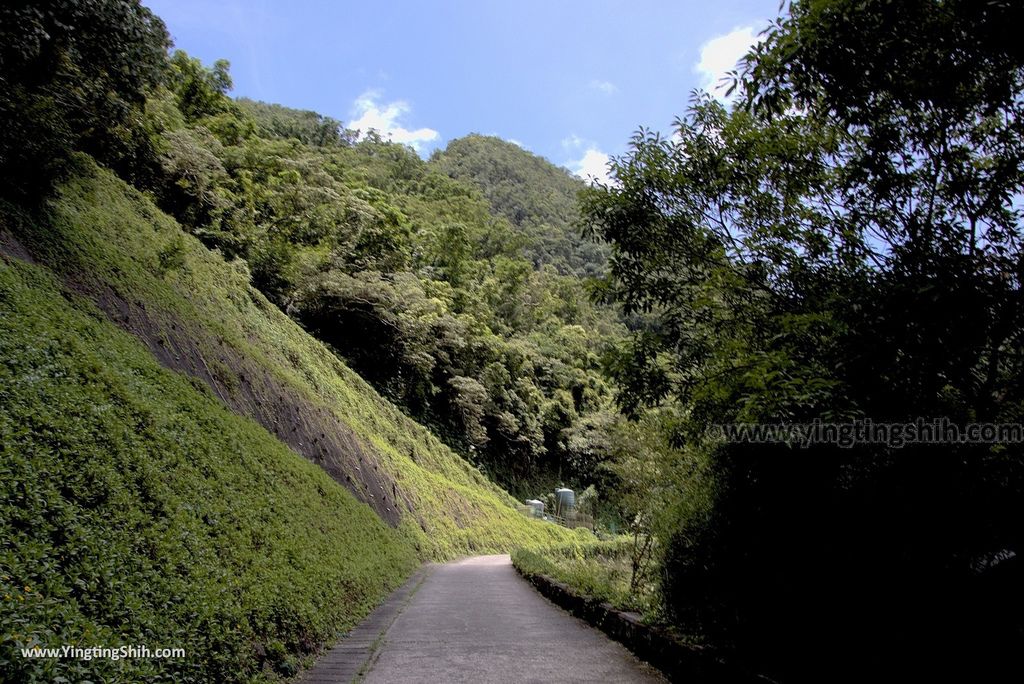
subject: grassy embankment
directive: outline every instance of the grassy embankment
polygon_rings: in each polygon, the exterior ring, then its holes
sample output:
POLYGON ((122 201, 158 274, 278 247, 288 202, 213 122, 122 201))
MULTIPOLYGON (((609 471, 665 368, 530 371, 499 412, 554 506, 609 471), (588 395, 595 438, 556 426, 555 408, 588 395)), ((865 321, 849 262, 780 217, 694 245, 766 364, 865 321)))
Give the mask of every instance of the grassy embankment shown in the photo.
POLYGON ((639 613, 647 620, 656 621, 658 617, 658 603, 650 567, 642 577, 636 591, 631 591, 632 568, 630 558, 632 540, 624 536, 608 541, 583 540, 566 543, 517 549, 511 553, 513 564, 523 575, 543 575, 567 585, 578 595, 609 603, 617 609, 639 613))
POLYGON ((566 540, 569 532, 527 520, 513 509, 509 497, 390 404, 248 285, 246 269, 210 253, 141 195, 83 158, 75 175, 41 213, 1 208, 4 254, 0 267, 0 670, 13 680, 208 681, 272 680, 294 672, 300 658, 353 625, 423 560, 566 540), (347 426, 360 446, 360 467, 378 470, 394 483, 395 527, 387 525, 368 504, 371 494, 357 477, 347 488, 253 420, 227 408, 248 382, 247 402, 276 387, 279 396, 296 397, 301 410, 326 415, 347 426), (184 660, 23 660, 16 649, 30 645, 185 647, 184 660), (166 369, 153 354, 160 346, 165 366, 182 357, 199 357, 215 383, 166 369), (262 372, 260 378, 238 378, 239 359, 262 372), (145 328, 137 328, 139 311, 145 311, 145 328))

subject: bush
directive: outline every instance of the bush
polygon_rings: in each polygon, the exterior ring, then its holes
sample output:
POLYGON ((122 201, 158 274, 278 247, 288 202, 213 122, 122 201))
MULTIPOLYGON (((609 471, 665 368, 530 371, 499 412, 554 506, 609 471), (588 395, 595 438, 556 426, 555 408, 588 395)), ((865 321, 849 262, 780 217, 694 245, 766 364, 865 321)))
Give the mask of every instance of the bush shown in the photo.
POLYGON ((38 2, 12 2, 0 4, 0 187, 5 195, 32 195, 46 189, 63 170, 71 151, 83 150, 130 175, 153 162, 152 149, 139 123, 146 92, 163 78, 170 39, 162 22, 136 0, 100 0, 86 3, 67 0, 45 0, 38 2))
POLYGON ((645 577, 635 590, 631 589, 632 570, 631 565, 632 539, 621 537, 606 541, 595 541, 589 532, 580 529, 576 531, 579 539, 571 543, 519 549, 512 552, 513 565, 524 575, 543 575, 567 584, 577 593, 607 602, 620 609, 639 612, 649 619, 656 619, 658 615, 658 598, 652 574, 645 577))

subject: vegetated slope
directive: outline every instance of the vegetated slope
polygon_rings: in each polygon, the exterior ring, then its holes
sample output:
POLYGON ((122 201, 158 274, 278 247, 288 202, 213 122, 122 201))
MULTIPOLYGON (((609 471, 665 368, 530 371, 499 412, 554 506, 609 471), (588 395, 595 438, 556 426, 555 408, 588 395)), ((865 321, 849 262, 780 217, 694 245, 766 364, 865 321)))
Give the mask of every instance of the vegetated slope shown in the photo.
POLYGON ((311 463, 300 458, 258 426, 235 415, 189 379, 160 367, 142 345, 104 320, 103 314, 83 298, 63 295, 61 282, 41 267, 6 257, 0 264, 0 372, 4 410, 0 414, 0 568, 0 632, 4 640, 0 663, 5 681, 78 681, 103 679, 189 681, 249 678, 266 662, 284 673, 291 669, 285 652, 305 650, 350 624, 417 563, 410 543, 311 463), (46 647, 139 644, 187 649, 183 660, 27 660, 16 649, 39 644, 46 647))
MULTIPOLYGON (((581 278, 524 258, 525 231, 493 211, 473 184, 452 178, 411 149, 369 134, 356 139, 330 118, 277 105, 230 99, 216 84, 228 80, 222 66, 208 67, 179 51, 171 57, 172 79, 149 94, 145 112, 146 136, 158 154, 150 179, 135 184, 151 192, 159 205, 208 246, 247 263, 255 288, 329 347, 368 382, 460 454, 518 497, 533 497, 562 484, 582 489, 593 483, 605 490, 598 468, 609 455, 607 427, 615 420, 611 391, 600 370, 602 352, 625 332, 613 310, 592 303, 581 278)), ((550 234, 561 235, 568 229, 563 224, 550 234)))
POLYGON ((495 137, 472 134, 450 142, 445 149, 432 157, 431 163, 452 178, 470 183, 480 191, 496 214, 506 218, 523 232, 527 242, 523 248, 524 254, 537 266, 552 264, 562 273, 580 276, 597 275, 604 271, 608 253, 607 246, 583 239, 577 224, 577 195, 584 186, 582 181, 564 169, 514 144, 495 137))
POLYGON ((128 680, 237 681, 294 671, 295 659, 351 625, 422 560, 564 538, 569 532, 528 520, 511 507, 512 499, 405 416, 249 286, 245 267, 209 252, 140 194, 84 156, 77 158, 73 174, 43 211, 31 216, 5 205, 0 240, 0 340, 3 410, 0 414, 0 531, 1 669, 23 679, 94 678, 105 673, 128 680), (112 663, 21 659, 19 646, 106 645, 127 643, 186 647, 184 660, 129 660, 112 663))

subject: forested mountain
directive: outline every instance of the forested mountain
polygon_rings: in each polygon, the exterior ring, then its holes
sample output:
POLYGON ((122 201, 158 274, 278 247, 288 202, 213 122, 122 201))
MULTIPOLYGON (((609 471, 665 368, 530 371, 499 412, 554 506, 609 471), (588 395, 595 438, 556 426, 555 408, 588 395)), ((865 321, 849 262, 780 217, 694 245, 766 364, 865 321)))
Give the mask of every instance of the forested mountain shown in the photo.
POLYGON ((596 275, 604 272, 608 250, 602 243, 584 238, 580 229, 577 196, 584 186, 583 182, 564 169, 514 144, 495 137, 473 134, 450 142, 444 150, 435 152, 430 163, 452 178, 470 183, 482 193, 495 214, 505 218, 524 235, 523 254, 536 266, 553 265, 559 273, 580 276, 596 275))
MULTIPOLYGON (((5 63, 18 74, 9 81, 7 112, 50 109, 36 117, 13 116, 3 141, 9 190, 32 194, 60 173, 59 160, 67 148, 91 152, 143 191, 209 247, 247 264, 255 287, 333 349, 386 396, 432 428, 452 447, 520 494, 552 484, 588 485, 608 451, 607 428, 614 420, 610 389, 599 369, 601 353, 624 332, 612 308, 592 304, 579 275, 600 270, 600 248, 584 240, 574 222, 574 201, 581 184, 567 173, 511 144, 471 135, 428 164, 404 146, 385 142, 372 133, 360 140, 330 117, 227 96, 232 84, 227 62, 205 66, 181 51, 166 56, 162 30, 155 19, 140 29, 152 34, 152 44, 134 46, 134 79, 123 83, 103 69, 93 71, 94 61, 116 63, 126 55, 108 55, 96 27, 57 34, 39 46, 20 43, 14 27, 5 63), (45 65, 61 57, 33 51, 59 50, 63 40, 73 43, 75 51, 96 50, 95 60, 54 70, 45 65), (121 94, 125 101, 115 108, 91 90, 92 84, 121 94), (61 89, 81 98, 53 97, 61 89)), ((123 6, 112 2, 109 21, 123 21, 123 6)))
POLYGON ((423 162, 413 150, 369 136, 358 141, 336 121, 308 112, 226 97, 230 81, 223 64, 208 68, 179 51, 171 58, 172 76, 167 87, 153 92, 147 106, 147 122, 158 147, 159 181, 150 186, 158 202, 212 248, 249 263, 253 284, 310 332, 329 344, 376 388, 436 431, 448 444, 520 494, 561 482, 586 486, 599 477, 595 466, 607 456, 607 428, 614 420, 610 390, 599 370, 601 350, 624 332, 612 308, 592 304, 582 281, 542 259, 527 261, 547 239, 561 245, 560 264, 585 262, 584 243, 571 219, 577 181, 547 163, 503 142, 474 156, 480 161, 493 152, 496 166, 525 165, 534 175, 515 180, 521 199, 508 194, 502 211, 521 201, 520 225, 515 225, 487 204, 476 187, 442 173, 442 161, 423 162), (553 177, 560 183, 552 190, 545 185, 553 177))
MULTIPOLYGON (((607 427, 615 420, 610 390, 599 369, 601 352, 623 332, 613 309, 593 304, 577 274, 598 270, 598 249, 581 238, 574 222, 575 194, 582 185, 563 171, 511 144, 473 136, 429 164, 405 146, 385 142, 372 133, 359 141, 335 119, 276 105, 228 98, 231 80, 226 61, 208 67, 179 50, 166 59, 155 52, 149 60, 167 59, 160 76, 133 95, 140 116, 109 139, 131 139, 131 148, 86 140, 74 144, 112 165, 209 247, 248 264, 253 286, 344 358, 378 390, 435 430, 449 445, 520 494, 562 483, 586 486, 597 478, 596 465, 608 455, 607 427), (494 189, 485 175, 470 183, 451 176, 492 165, 494 189), (489 205, 476 182, 502 201, 489 205)), ((39 143, 70 144, 40 130, 39 143)), ((15 183, 28 177, 22 168, 15 183)))

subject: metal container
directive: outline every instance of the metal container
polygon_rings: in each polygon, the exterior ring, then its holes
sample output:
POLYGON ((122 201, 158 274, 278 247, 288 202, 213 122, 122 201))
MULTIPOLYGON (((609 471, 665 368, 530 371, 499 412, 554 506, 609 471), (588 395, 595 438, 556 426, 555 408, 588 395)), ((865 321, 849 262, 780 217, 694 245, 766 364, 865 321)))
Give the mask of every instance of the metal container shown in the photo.
POLYGON ((564 516, 568 513, 573 511, 575 507, 575 494, 573 490, 565 488, 560 488, 555 490, 556 508, 556 514, 564 516))

